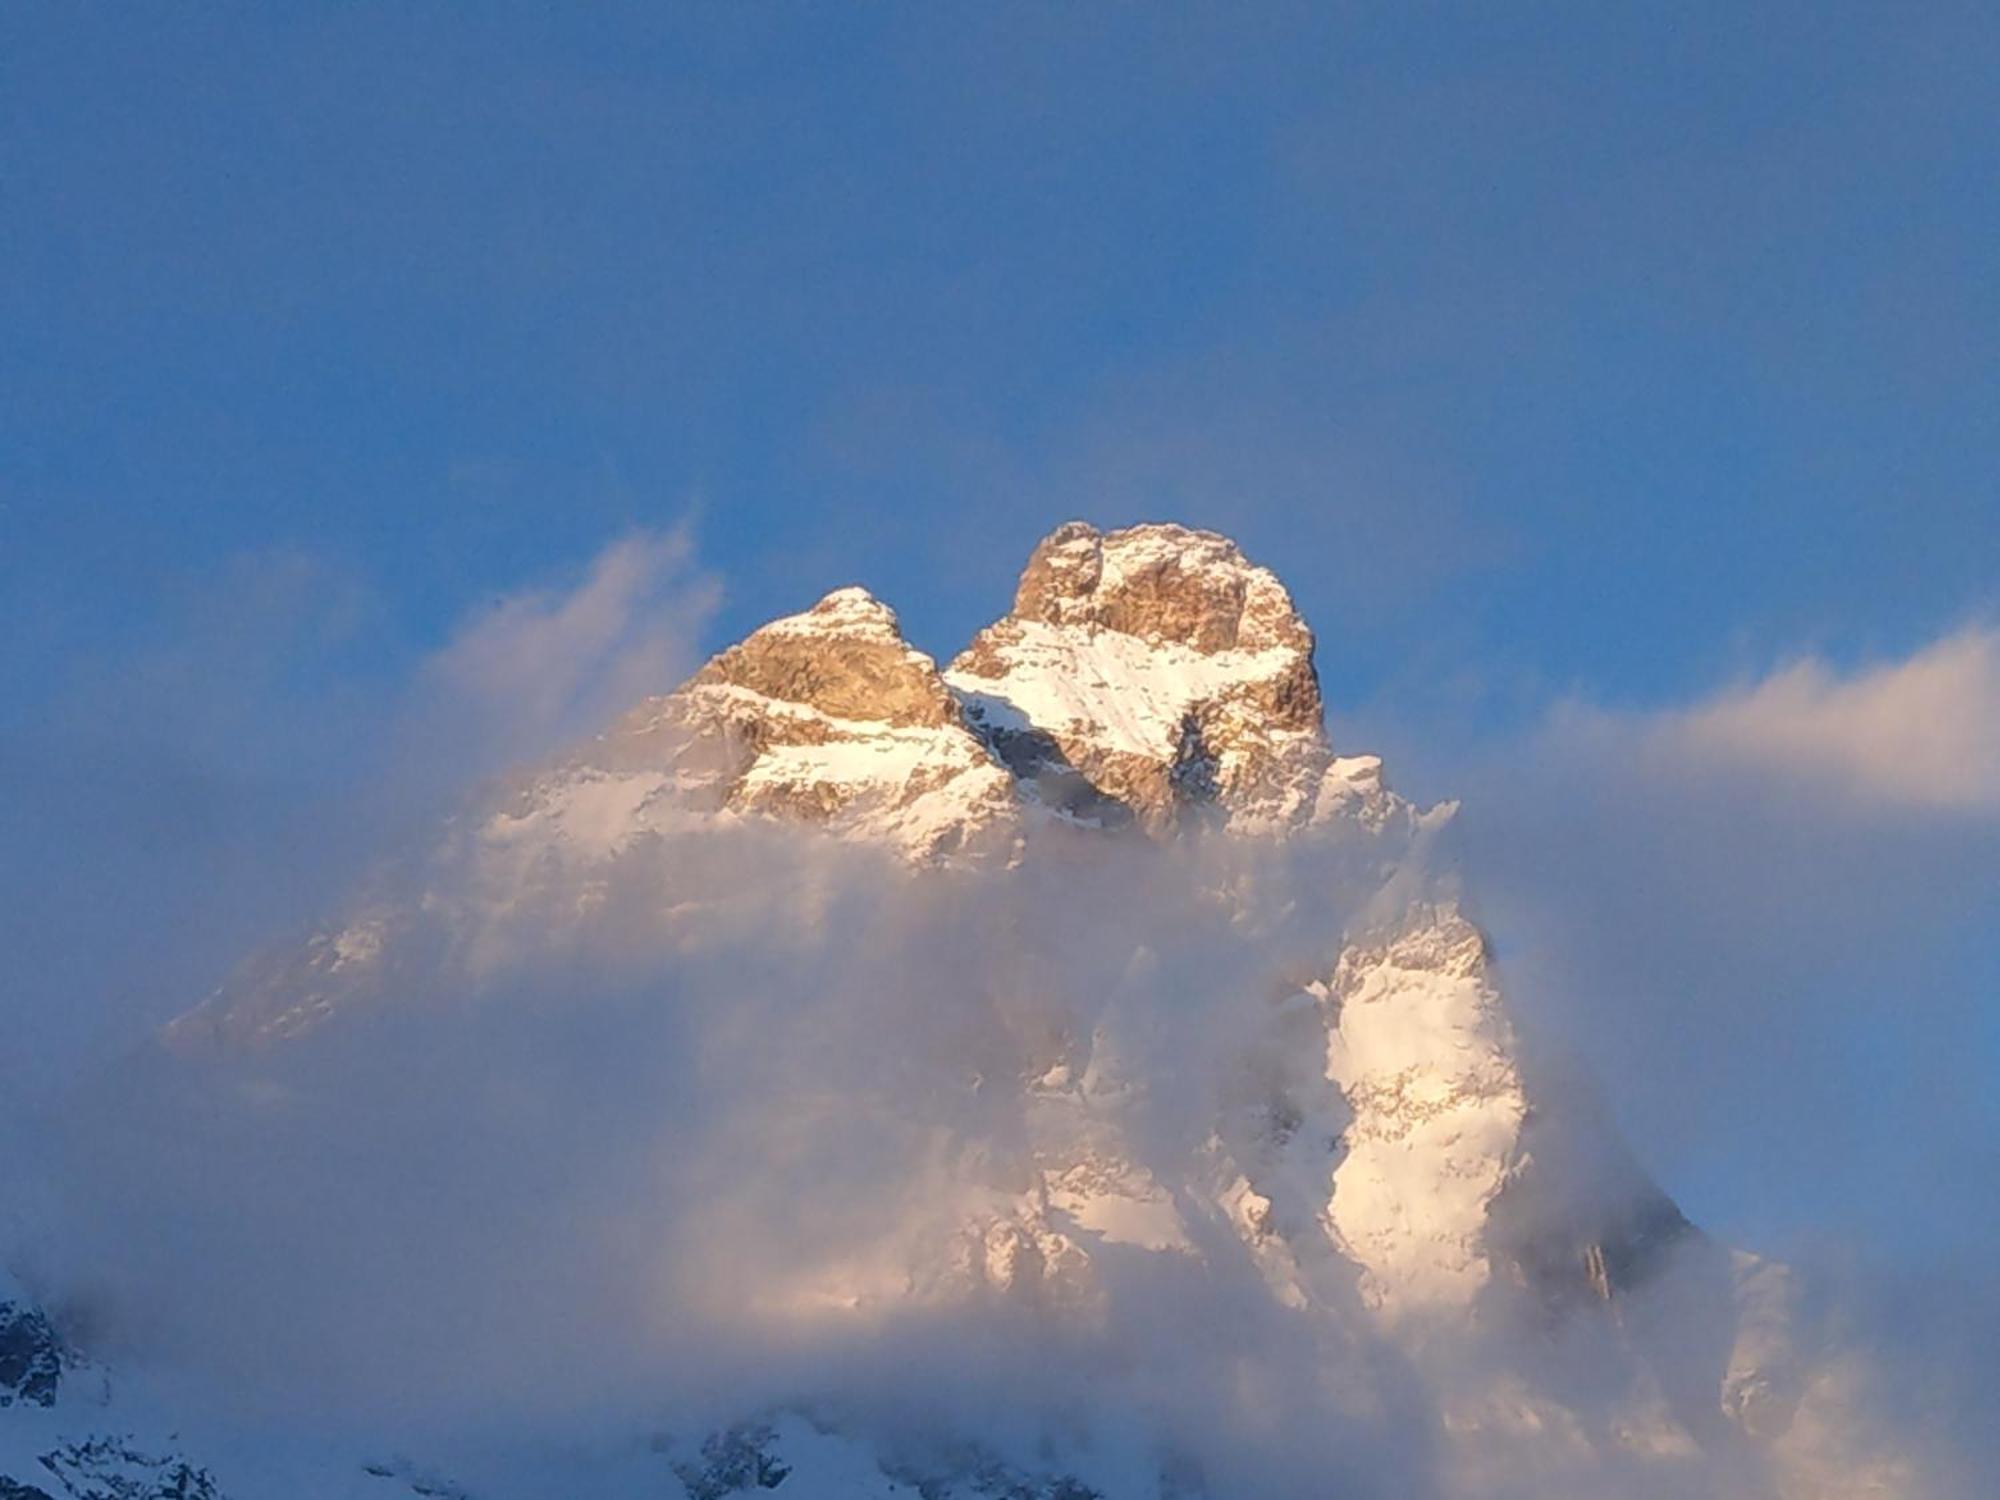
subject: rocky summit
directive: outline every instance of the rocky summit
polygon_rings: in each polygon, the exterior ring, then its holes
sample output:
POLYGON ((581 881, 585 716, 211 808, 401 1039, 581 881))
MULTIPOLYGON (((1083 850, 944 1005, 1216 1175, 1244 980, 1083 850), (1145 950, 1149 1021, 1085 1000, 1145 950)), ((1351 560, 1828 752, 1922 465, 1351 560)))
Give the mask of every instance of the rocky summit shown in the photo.
MULTIPOLYGON (((1705 1237, 1634 1160, 1589 1094, 1539 1066, 1440 847, 1454 808, 1420 809, 1387 787, 1375 756, 1339 754, 1327 737, 1311 632, 1281 582, 1222 535, 1166 524, 1107 531, 1072 521, 1035 547, 1007 611, 944 667, 906 640, 889 606, 851 586, 756 631, 568 754, 481 791, 411 859, 383 870, 322 930, 258 956, 164 1034, 173 1066, 225 1068, 444 992, 479 997, 568 953, 637 952, 656 964, 813 940, 844 960, 846 937, 822 929, 845 881, 899 882, 949 907, 968 951, 936 1004, 985 1039, 976 1069, 933 1037, 934 1088, 965 1089, 964 1118, 926 1138, 948 1186, 925 1197, 909 1231, 798 1261, 754 1298, 760 1316, 815 1322, 992 1306, 1069 1335, 1118 1327, 1132 1279, 1197 1277, 1305 1347, 1391 1349, 1414 1361, 1450 1330, 1526 1329, 1534 1359, 1453 1388, 1433 1415, 1452 1494, 1527 1493, 1463 1475, 1723 1472, 1742 1495, 1886 1495, 1908 1475, 1843 1431, 1838 1381, 1815 1373, 1789 1272, 1705 1237), (1117 963, 1066 975, 1053 933, 1079 924, 1117 963), (1589 1347, 1588 1376, 1548 1373, 1565 1341, 1589 1347), (1045 885, 1064 891, 1056 917, 1023 902, 1045 885)), ((1144 1484, 1086 1482, 1075 1467, 1020 1468, 968 1442, 930 1469, 805 1410, 758 1411, 672 1449, 643 1493, 848 1495, 1203 1494, 1203 1484, 1167 1452, 1144 1484)), ((68 1348, 21 1297, 0 1312, 0 1402, 52 1403, 68 1348)), ((73 1477, 111 1414, 37 1431, 39 1467, 0 1464, 0 1485, 126 1495, 73 1477)), ((376 1492, 466 1493, 401 1459, 367 1469, 376 1492)), ((221 1458, 188 1482, 237 1493, 221 1458)), ((292 1493, 350 1493, 314 1468, 292 1493)))
POLYGON ((1222 536, 1171 526, 1143 526, 1107 533, 1071 522, 1039 545, 1022 575, 1011 614, 980 632, 945 675, 994 754, 1038 801, 1067 816, 1167 831, 1203 814, 1236 831, 1272 833, 1323 818, 1379 790, 1373 759, 1337 760, 1326 741, 1311 634, 1280 582, 1222 536))
POLYGON ((1045 818, 1103 830, 1133 826, 1158 836, 1204 820, 1241 832, 1273 833, 1350 814, 1381 820, 1401 810, 1382 790, 1375 758, 1334 756, 1326 738, 1310 633, 1281 584, 1220 535, 1161 524, 1105 533, 1071 522, 1037 547, 1020 580, 1012 612, 982 631, 945 671, 902 637, 894 612, 860 588, 843 588, 720 653, 679 689, 640 705, 578 757, 534 779, 495 836, 508 840, 535 831, 599 852, 693 811, 805 821, 929 861, 1012 855, 1025 822, 1045 818))

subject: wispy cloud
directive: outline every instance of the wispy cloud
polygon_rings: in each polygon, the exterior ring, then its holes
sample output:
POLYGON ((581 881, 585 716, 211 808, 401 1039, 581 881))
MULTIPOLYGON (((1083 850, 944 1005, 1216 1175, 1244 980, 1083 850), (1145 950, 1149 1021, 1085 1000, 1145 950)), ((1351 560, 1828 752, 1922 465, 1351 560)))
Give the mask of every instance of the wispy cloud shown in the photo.
POLYGON ((1552 727, 1556 738, 1630 736, 1650 756, 1678 759, 1693 773, 1747 774, 1830 796, 1858 808, 1920 808, 1988 815, 2000 813, 2000 629, 1969 625, 1901 659, 1843 672, 1818 657, 1803 657, 1753 682, 1730 688, 1692 705, 1650 714, 1622 716, 1571 707, 1552 727))
POLYGON ((566 738, 588 732, 637 700, 672 689, 693 668, 693 645, 720 598, 719 583, 695 569, 690 531, 684 524, 671 530, 634 532, 599 552, 581 581, 568 588, 535 588, 513 593, 464 623, 422 671, 421 690, 428 700, 477 736, 489 765, 546 751, 566 738))
POLYGON ((0 811, 0 936, 8 954, 8 1019, 18 1045, 0 1060, 0 1096, 55 1088, 83 1050, 118 1047, 196 999, 247 947, 310 918, 394 840, 425 827, 476 778, 553 751, 645 696, 672 689, 694 665, 720 586, 696 564, 689 526, 625 535, 570 574, 522 586, 460 622, 434 650, 397 638, 371 580, 336 560, 295 548, 243 553, 164 592, 142 636, 73 659, 57 697, 0 732, 0 770, 16 793, 0 811))

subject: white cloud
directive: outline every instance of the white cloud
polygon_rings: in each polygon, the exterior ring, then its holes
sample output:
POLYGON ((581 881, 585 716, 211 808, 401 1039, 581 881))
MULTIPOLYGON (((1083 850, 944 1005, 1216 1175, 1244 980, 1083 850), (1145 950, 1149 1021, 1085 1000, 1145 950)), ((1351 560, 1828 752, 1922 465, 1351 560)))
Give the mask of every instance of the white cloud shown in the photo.
POLYGON ((285 548, 244 553, 163 587, 159 601, 137 601, 144 627, 68 653, 60 691, 26 707, 0 742, 0 776, 15 791, 0 819, 0 924, 5 926, 4 1008, 13 1044, 0 1059, 0 1101, 67 1087, 70 1068, 176 1013, 255 943, 313 919, 406 830, 427 828, 483 775, 540 758, 649 695, 672 689, 692 670, 720 588, 699 566, 686 527, 627 535, 568 576, 517 589, 454 625, 442 647, 415 666, 372 580, 324 555, 285 548))
POLYGON ((1737 771, 1788 782, 1867 808, 1918 808, 1987 814, 2000 813, 2000 630, 1974 626, 1949 634, 1904 659, 1844 673, 1815 657, 1804 658, 1748 685, 1732 688, 1691 706, 1634 719, 1571 711, 1555 729, 1637 732, 1644 752, 1681 761, 1687 770, 1737 771))
POLYGON ((574 589, 532 589, 503 598, 491 610, 463 624, 423 673, 430 717, 442 712, 489 767, 545 752, 566 739, 601 727, 612 715, 651 695, 669 691, 693 669, 692 647, 720 596, 716 581, 693 570, 691 540, 684 525, 667 532, 635 532, 603 550, 574 589))

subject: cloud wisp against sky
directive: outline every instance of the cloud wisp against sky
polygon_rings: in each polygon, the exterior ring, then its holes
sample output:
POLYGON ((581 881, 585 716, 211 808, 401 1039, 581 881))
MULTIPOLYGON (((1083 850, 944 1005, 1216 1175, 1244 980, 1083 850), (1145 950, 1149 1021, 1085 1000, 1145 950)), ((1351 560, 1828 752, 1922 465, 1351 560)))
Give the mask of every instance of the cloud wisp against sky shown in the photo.
POLYGON ((548 754, 595 730, 639 697, 671 688, 697 663, 718 585, 694 567, 684 530, 627 533, 573 572, 498 591, 423 650, 390 650, 378 583, 303 552, 241 555, 179 589, 135 638, 106 643, 85 657, 46 710, 0 733, 0 763, 17 789, 0 818, 10 858, 0 868, 17 1040, 0 1067, 10 1093, 31 1097, 67 1075, 85 1048, 119 1048, 211 986, 238 957, 274 933, 314 921, 381 853, 426 828, 478 779, 548 754))
POLYGON ((1778 785, 1815 787, 1857 810, 1901 809, 1990 817, 2000 813, 2000 631, 1970 626, 1923 648, 1904 660, 1842 673, 1817 658, 1803 659, 1752 684, 1657 718, 1640 732, 1659 751, 1708 762, 1719 770, 1765 776, 1778 785))
POLYGON ((420 699, 438 705, 449 721, 444 731, 462 752, 477 744, 484 769, 491 771, 550 753, 569 741, 595 731, 632 704, 686 678, 697 664, 696 647, 721 597, 717 583, 692 571, 690 531, 685 523, 669 533, 636 533, 611 544, 594 559, 584 580, 567 590, 537 589, 510 594, 466 620, 421 670, 420 699))

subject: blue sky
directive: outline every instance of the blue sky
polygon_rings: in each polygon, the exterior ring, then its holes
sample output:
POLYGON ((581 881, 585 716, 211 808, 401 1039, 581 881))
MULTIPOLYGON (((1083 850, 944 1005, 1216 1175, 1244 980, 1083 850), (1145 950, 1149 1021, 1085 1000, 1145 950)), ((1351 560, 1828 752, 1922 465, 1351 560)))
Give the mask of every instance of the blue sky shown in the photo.
MULTIPOLYGON (((1915 5, 929 6, 9 7, 0 25, 0 752, 25 790, 12 844, 67 862, 21 857, 10 879, 18 986, 55 996, 106 988, 105 915, 161 881, 214 898, 150 920, 209 934, 172 977, 192 983, 230 945, 322 895, 295 823, 254 810, 320 797, 366 757, 380 702, 492 600, 577 579, 619 535, 686 523, 724 598, 703 629, 710 646, 853 580, 892 600, 916 642, 944 655, 1001 610, 1027 548, 1060 519, 1174 518, 1229 531, 1286 578, 1315 627, 1338 732, 1391 750, 1420 794, 1515 796, 1514 758, 1544 755, 1551 718, 1581 703, 1632 744, 1666 745, 1692 707, 1809 655, 1838 677, 1908 660, 2000 611, 2000 133, 1993 128, 2000 25, 1991 6, 1915 5)), ((1801 847, 1787 823, 1747 858, 1728 841, 1786 799, 1714 827, 1713 868, 1861 862, 1906 874, 1893 892, 1860 879, 1770 917, 1807 946, 1843 927, 1944 1004, 1943 1036, 1967 1073, 1946 1114, 1899 1103, 1929 1157, 1993 1125, 1999 959, 1973 898, 1996 870, 1985 793, 1971 807, 1799 813, 1859 830, 1801 847)), ((1735 948, 1798 990, 1862 989, 1821 1057, 1828 1092, 1928 1078, 1858 949, 1794 975, 1746 939, 1735 948)), ((1719 1213, 1757 1218, 1769 1181, 1729 1170, 1727 1141, 1757 1124, 1749 1082, 1678 1163, 1719 1213)), ((1848 1216, 1886 1244, 1921 1210, 1850 1210, 1831 1171, 1798 1190, 1787 1223, 1848 1216)), ((1658 807, 1605 842, 1640 850, 1683 823, 1656 787, 1603 805, 1658 807)), ((1498 869, 1550 867, 1513 815, 1498 869)), ((1781 1124, 1804 1161, 1826 1098, 1781 1124)), ((1677 907, 1706 921, 1706 875, 1682 874, 1677 907)), ((1599 1061, 1650 1030, 1599 1021, 1599 1061)), ((1900 1157, 1869 1165, 1881 1194, 1912 1179, 1900 1157)), ((1766 1071, 1784 1062, 1775 1018, 1751 1056, 1766 1071)), ((1666 1096, 1635 1107, 1656 1136, 1675 1115, 1666 1096)))

